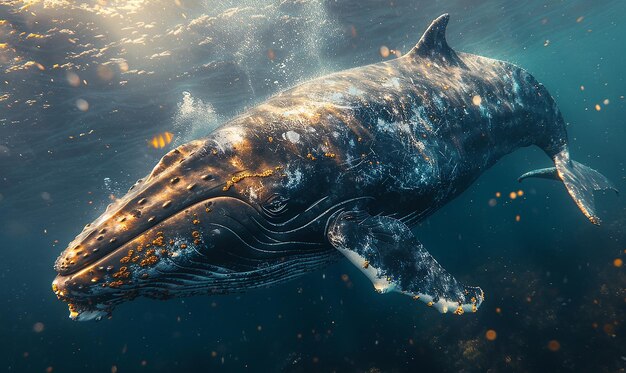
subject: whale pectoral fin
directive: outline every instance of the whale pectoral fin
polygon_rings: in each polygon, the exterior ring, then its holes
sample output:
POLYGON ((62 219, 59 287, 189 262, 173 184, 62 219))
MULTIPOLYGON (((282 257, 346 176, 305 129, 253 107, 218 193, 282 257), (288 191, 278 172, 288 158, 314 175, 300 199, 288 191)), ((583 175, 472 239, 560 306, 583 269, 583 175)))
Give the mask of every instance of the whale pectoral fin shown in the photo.
POLYGON ((374 216, 354 211, 346 211, 335 218, 329 226, 327 236, 332 245, 342 253, 370 279, 378 292, 383 293, 397 291, 423 301, 443 313, 450 311, 459 314, 466 312, 475 312, 484 299, 484 294, 480 288, 463 286, 438 263, 424 248, 408 227, 399 220, 385 216, 374 216))

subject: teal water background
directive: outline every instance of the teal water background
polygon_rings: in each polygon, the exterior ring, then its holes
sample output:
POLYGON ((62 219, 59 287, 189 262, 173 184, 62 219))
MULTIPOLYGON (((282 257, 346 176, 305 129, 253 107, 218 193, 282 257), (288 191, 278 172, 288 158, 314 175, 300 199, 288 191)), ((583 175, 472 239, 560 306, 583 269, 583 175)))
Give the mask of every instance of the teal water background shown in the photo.
POLYGON ((537 149, 522 149, 508 156, 481 177, 469 190, 417 227, 415 233, 434 256, 459 279, 486 290, 486 300, 477 315, 443 315, 398 295, 377 295, 362 274, 345 261, 281 286, 240 294, 161 301, 141 299, 117 307, 112 319, 96 323, 71 323, 66 306, 50 291, 54 260, 76 234, 137 179, 147 174, 163 154, 174 146, 207 133, 228 118, 298 82, 330 72, 393 58, 381 56, 381 46, 406 53, 417 41, 432 19, 445 12, 451 15, 447 40, 454 49, 512 62, 530 71, 553 94, 567 122, 572 157, 602 172, 625 191, 626 100, 626 1, 294 1, 6 1, 0 5, 0 62, 0 341, 0 368, 10 372, 292 371, 327 371, 398 372, 409 371, 546 371, 619 372, 626 368, 626 266, 615 267, 614 259, 626 259, 626 203, 622 196, 599 194, 595 199, 604 224, 596 228, 585 220, 560 184, 539 179, 517 184, 516 177, 531 169, 550 166, 550 160, 537 149), (171 131, 175 140, 160 150, 149 146, 152 137, 171 131), (508 193, 522 189, 524 196, 511 200, 508 193), (494 342, 486 339, 488 329, 497 332, 494 342), (550 341, 558 341, 559 351, 549 349, 550 341))

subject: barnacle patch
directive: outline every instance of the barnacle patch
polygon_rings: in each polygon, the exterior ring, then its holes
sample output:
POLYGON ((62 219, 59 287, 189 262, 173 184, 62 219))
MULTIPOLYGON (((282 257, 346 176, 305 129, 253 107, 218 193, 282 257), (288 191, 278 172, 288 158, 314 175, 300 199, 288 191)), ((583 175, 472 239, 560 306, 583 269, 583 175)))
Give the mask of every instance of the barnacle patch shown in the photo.
POLYGON ((223 187, 223 191, 227 191, 234 185, 238 182, 246 178, 255 177, 266 177, 270 176, 274 174, 274 170, 272 169, 268 169, 260 173, 251 173, 245 172, 239 175, 234 176, 229 180, 227 181, 225 186, 223 187))

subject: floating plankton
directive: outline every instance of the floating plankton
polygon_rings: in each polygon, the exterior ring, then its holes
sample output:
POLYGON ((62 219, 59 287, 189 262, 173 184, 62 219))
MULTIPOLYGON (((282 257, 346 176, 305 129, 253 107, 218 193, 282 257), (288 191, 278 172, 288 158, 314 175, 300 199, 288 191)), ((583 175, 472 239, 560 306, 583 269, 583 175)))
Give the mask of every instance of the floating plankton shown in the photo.
POLYGON ((157 149, 161 149, 165 147, 166 145, 170 144, 173 138, 173 134, 169 132, 164 132, 163 134, 159 134, 151 139, 150 144, 153 148, 157 149))
POLYGON ((390 49, 386 46, 382 45, 384 46, 381 46, 379 51, 381 56, 384 58, 385 58, 389 57, 390 53, 390 49))
POLYGON ((547 346, 550 351, 555 352, 559 351, 561 346, 559 342, 556 340, 550 340, 547 346))

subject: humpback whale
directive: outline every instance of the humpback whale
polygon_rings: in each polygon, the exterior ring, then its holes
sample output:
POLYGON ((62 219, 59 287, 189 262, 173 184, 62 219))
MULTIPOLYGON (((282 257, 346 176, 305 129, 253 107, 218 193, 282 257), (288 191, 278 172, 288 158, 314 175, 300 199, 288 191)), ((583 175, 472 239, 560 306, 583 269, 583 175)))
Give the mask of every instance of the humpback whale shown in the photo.
POLYGON ((449 16, 445 14, 433 21, 414 48, 398 59, 341 71, 317 78, 277 94, 223 124, 206 137, 184 144, 166 154, 147 177, 141 180, 80 233, 61 254, 54 265, 57 275, 51 286, 57 297, 68 304, 72 320, 101 319, 121 303, 140 296, 162 299, 192 295, 231 293, 276 284, 322 267, 343 256, 363 272, 379 293, 397 292, 420 300, 443 313, 475 312, 485 298, 481 288, 464 285, 444 269, 422 245, 411 228, 468 188, 480 175, 505 155, 519 148, 536 145, 554 161, 554 167, 532 171, 521 176, 559 179, 585 216, 594 224, 601 223, 594 208, 593 191, 615 188, 602 174, 570 158, 565 122, 548 90, 526 71, 510 63, 452 50, 444 38, 449 16))

